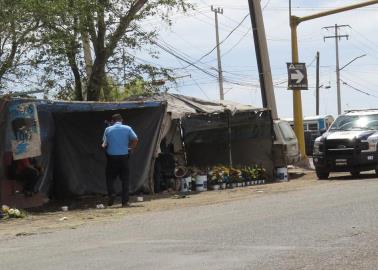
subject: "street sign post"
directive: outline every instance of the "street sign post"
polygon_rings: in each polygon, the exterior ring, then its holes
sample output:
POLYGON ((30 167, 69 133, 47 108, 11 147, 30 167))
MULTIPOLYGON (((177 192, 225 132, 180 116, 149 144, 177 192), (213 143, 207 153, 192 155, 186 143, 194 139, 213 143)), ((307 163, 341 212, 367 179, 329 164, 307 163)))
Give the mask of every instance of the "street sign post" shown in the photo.
POLYGON ((288 89, 299 90, 307 90, 308 88, 307 72, 305 63, 287 63, 288 77, 288 89))

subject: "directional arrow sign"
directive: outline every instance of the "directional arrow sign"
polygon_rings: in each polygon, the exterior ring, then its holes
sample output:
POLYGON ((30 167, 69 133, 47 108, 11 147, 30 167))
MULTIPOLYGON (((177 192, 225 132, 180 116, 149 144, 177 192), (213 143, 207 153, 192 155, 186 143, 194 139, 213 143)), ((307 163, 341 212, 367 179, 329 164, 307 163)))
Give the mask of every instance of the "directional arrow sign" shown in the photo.
POLYGON ((299 90, 304 90, 308 89, 307 74, 305 63, 287 63, 288 77, 288 89, 299 90))
POLYGON ((304 78, 304 76, 300 70, 295 70, 295 73, 292 73, 291 76, 291 80, 296 80, 297 85, 298 84, 301 83, 304 78))

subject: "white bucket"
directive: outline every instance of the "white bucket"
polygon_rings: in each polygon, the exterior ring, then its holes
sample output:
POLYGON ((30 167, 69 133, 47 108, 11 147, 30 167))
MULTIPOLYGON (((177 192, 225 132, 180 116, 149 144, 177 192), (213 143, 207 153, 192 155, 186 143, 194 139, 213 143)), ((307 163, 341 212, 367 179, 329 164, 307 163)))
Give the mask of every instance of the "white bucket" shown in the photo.
POLYGON ((196 191, 201 191, 199 192, 206 191, 207 191, 207 175, 197 175, 196 178, 196 182, 195 180, 196 186, 196 191))
POLYGON ((190 175, 189 177, 183 178, 181 180, 181 187, 180 191, 183 192, 187 192, 191 191, 191 183, 192 179, 190 175))
POLYGON ((287 182, 288 180, 288 172, 287 167, 280 167, 282 168, 277 168, 276 175, 276 179, 279 181, 283 182, 287 182))

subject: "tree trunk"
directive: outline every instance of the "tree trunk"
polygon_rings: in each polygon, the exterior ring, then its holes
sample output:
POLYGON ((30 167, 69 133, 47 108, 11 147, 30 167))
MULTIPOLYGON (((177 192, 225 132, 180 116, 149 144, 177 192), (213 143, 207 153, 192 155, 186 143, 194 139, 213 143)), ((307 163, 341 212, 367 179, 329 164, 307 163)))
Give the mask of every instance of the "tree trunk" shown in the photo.
POLYGON ((91 75, 93 62, 91 51, 90 42, 88 32, 84 31, 82 31, 81 36, 82 34, 83 49, 84 55, 85 67, 88 80, 89 79, 91 75))
POLYGON ((107 101, 113 101, 112 99, 111 92, 111 88, 107 80, 107 79, 106 75, 103 80, 103 86, 102 91, 103 89, 104 100, 107 101))
POLYGON ((75 81, 75 88, 74 99, 78 101, 83 101, 82 86, 82 84, 80 74, 78 69, 76 65, 76 67, 72 67, 71 65, 71 69, 74 75, 75 81))
POLYGON ((73 74, 74 75, 75 85, 74 100, 83 101, 82 86, 81 76, 80 73, 79 68, 77 65, 76 61, 75 44, 73 39, 70 44, 66 44, 66 52, 70 67, 73 74))
POLYGON ((95 60, 92 67, 92 70, 87 87, 87 101, 98 101, 100 97, 100 93, 103 83, 105 76, 105 66, 108 59, 105 46, 106 25, 105 22, 105 6, 103 2, 102 5, 99 5, 99 9, 97 15, 97 27, 98 25, 97 37, 94 44, 95 54, 95 60))
MULTIPOLYGON (((97 14, 97 36, 94 30, 94 26, 89 28, 95 53, 95 60, 92 68, 92 72, 87 87, 87 100, 92 101, 97 101, 100 97, 100 93, 105 77, 105 66, 108 60, 114 53, 119 41, 125 33, 131 22, 135 19, 135 15, 139 12, 148 1, 149 0, 136 0, 125 15, 120 18, 120 23, 113 33, 109 35, 107 47, 105 43, 106 25, 104 12, 106 4, 106 0, 101 0, 97 14)), ((88 25, 94 25, 92 20, 88 25)))
POLYGON ((87 100, 90 101, 98 101, 100 97, 100 92, 103 85, 103 81, 105 77, 105 64, 106 62, 105 53, 104 52, 97 54, 97 55, 92 68, 92 72, 87 86, 87 100))

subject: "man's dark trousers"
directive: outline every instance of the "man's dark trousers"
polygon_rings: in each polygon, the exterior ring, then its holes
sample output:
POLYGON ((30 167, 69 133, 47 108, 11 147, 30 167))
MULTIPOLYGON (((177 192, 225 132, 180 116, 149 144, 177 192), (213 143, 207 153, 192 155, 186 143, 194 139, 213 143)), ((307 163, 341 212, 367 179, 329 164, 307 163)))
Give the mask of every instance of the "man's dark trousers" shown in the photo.
POLYGON ((115 195, 114 186, 114 182, 119 175, 122 184, 122 204, 128 203, 129 199, 129 155, 107 155, 106 177, 108 194, 109 198, 114 197, 115 195))

